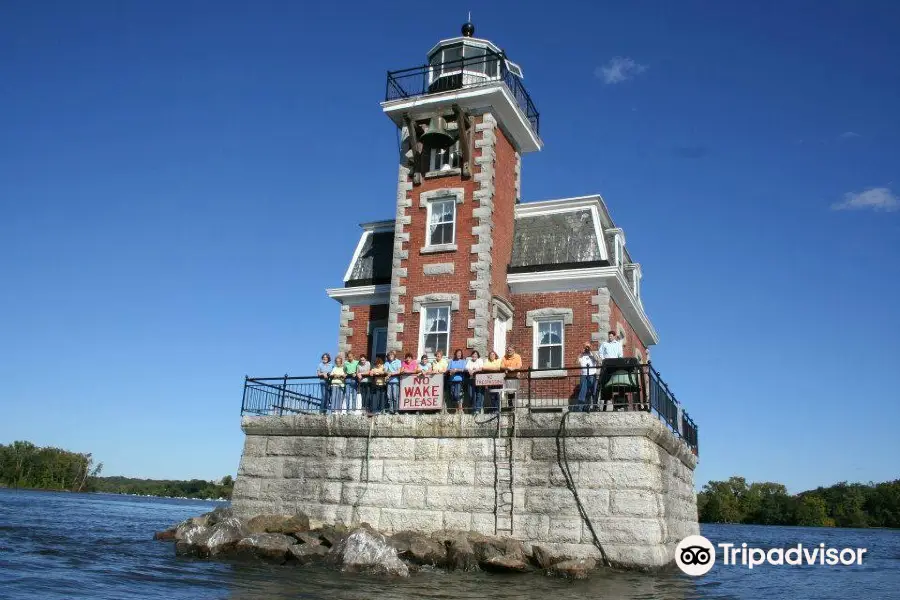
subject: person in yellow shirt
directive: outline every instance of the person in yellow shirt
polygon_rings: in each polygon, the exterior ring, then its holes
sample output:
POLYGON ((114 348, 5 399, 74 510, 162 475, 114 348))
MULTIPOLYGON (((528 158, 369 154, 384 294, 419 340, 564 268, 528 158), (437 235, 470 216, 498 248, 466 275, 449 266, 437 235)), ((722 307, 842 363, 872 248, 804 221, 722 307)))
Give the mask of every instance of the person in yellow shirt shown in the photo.
POLYGON ((439 373, 445 373, 448 368, 448 362, 444 354, 443 350, 438 349, 435 354, 435 358, 431 365, 431 372, 436 374, 439 373))
POLYGON ((519 383, 518 378, 519 372, 522 368, 522 357, 517 353, 512 345, 507 346, 505 355, 502 360, 503 366, 506 371, 506 403, 510 406, 514 406, 515 396, 519 383))
MULTIPOLYGON (((439 349, 435 352, 435 357, 430 367, 430 372, 433 374, 444 374, 447 372, 449 364, 444 354, 443 350, 439 349)), ((449 389, 449 380, 445 378, 444 381, 444 388, 442 391, 442 402, 443 406, 442 410, 446 410, 446 400, 447 392, 449 389)))
POLYGON ((484 361, 483 365, 482 370, 487 371, 500 371, 504 370, 504 366, 502 361, 499 357, 496 352, 490 350, 487 360, 484 361))
POLYGON ((506 353, 502 361, 504 369, 508 371, 517 371, 522 369, 522 361, 521 357, 515 350, 513 346, 508 346, 506 349, 506 353))
MULTIPOLYGON (((483 364, 483 371, 492 372, 504 372, 503 362, 495 351, 490 351, 487 358, 483 364)), ((483 388, 482 393, 487 395, 489 399, 496 399, 496 403, 492 400, 488 409, 491 412, 499 409, 499 398, 502 392, 502 388, 497 387, 493 388, 483 388)))
POLYGON ((329 376, 331 384, 331 412, 342 412, 346 409, 345 390, 345 384, 346 374, 343 356, 339 354, 335 358, 334 368, 330 372, 329 376))

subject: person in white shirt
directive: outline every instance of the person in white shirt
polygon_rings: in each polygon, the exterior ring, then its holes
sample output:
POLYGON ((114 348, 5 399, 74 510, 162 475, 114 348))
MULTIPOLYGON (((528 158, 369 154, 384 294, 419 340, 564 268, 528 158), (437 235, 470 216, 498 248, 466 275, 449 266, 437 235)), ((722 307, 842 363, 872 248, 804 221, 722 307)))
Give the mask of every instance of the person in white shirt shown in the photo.
POLYGON ((573 410, 583 412, 588 410, 594 394, 596 370, 597 364, 591 350, 591 345, 587 342, 584 346, 583 351, 578 357, 578 361, 580 368, 580 383, 578 399, 578 404, 573 410))
POLYGON ((608 331, 608 340, 600 345, 599 352, 600 359, 604 360, 608 358, 623 358, 623 349, 621 340, 625 338, 621 334, 617 335, 615 331, 608 331))
POLYGON ((472 398, 473 406, 473 412, 478 413, 483 411, 484 392, 484 388, 475 385, 476 377, 477 373, 483 370, 483 361, 480 356, 480 354, 477 350, 473 350, 466 364, 466 370, 468 374, 469 380, 470 397, 472 398))
MULTIPOLYGON (((618 334, 610 329, 607 341, 600 344, 598 352, 595 355, 595 360, 600 367, 606 359, 615 358, 623 358, 624 354, 622 344, 623 335, 618 334)), ((596 407, 599 403, 599 399, 603 392, 603 385, 609 376, 609 371, 601 370, 600 376, 596 378, 596 386, 592 403, 596 407)), ((607 400, 603 399, 602 411, 607 411, 607 400)))

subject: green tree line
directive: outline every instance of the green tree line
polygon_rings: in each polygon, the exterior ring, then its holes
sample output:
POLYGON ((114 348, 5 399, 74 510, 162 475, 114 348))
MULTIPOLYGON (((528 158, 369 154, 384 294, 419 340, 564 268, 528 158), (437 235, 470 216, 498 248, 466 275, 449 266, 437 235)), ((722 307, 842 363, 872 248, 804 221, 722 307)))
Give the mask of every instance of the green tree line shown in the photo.
POLYGON ((103 463, 95 465, 91 454, 76 453, 53 447, 38 447, 28 441, 16 441, 9 445, 0 445, 0 484, 10 487, 22 487, 57 490, 84 491, 90 479, 99 476, 103 463))
POLYGON ((745 478, 736 476, 724 481, 709 481, 697 496, 699 520, 706 523, 728 523, 844 527, 877 527, 900 528, 900 480, 865 484, 841 482, 826 488, 820 487, 793 495, 788 494, 785 485, 769 482, 748 483, 745 478))
POLYGON ((16 441, 8 445, 0 445, 0 487, 8 487, 81 492, 99 492, 191 498, 219 498, 230 499, 233 485, 233 477, 227 476, 217 482, 196 479, 187 481, 139 479, 115 476, 111 477, 101 477, 103 463, 95 463, 91 453, 83 454, 52 447, 39 447, 28 441, 16 441))

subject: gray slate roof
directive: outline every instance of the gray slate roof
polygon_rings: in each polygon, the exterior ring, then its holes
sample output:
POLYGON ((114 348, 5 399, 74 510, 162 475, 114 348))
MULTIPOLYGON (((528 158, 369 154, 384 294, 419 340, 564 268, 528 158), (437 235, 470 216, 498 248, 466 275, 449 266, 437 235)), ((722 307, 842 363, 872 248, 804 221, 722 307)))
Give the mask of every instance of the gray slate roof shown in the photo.
POLYGON ((510 267, 519 268, 593 262, 602 260, 596 237, 596 232, 590 210, 586 209, 575 211, 529 216, 516 217, 512 257, 510 267))
POLYGON ((382 232, 372 232, 368 237, 353 268, 347 285, 354 285, 378 283, 389 283, 391 279, 391 271, 393 247, 393 231, 386 231, 382 232))
MULTIPOLYGON (((580 263, 596 263, 602 260, 596 237, 596 233, 590 210, 584 210, 529 216, 516 217, 512 256, 510 266, 512 270, 538 270, 558 268, 563 265, 573 267, 580 263)), ((350 279, 346 282, 347 286, 390 282, 393 248, 393 231, 378 231, 369 235, 351 271, 350 279)))

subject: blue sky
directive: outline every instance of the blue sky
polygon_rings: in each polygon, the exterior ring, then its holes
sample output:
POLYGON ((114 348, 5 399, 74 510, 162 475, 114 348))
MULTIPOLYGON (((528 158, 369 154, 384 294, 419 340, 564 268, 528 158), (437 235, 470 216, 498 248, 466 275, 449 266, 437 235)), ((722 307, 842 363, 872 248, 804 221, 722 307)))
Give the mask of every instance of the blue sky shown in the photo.
MULTIPOLYGON (((173 2, 16 2, 0 7, 0 405, 0 444, 19 438, 94 453, 112 475, 216 478, 236 470, 242 443, 238 414, 243 375, 310 374, 321 351, 336 346, 338 305, 324 296, 324 287, 339 285, 364 221, 392 217, 396 180, 396 130, 380 112, 386 70, 414 66, 438 39, 455 35, 466 14, 427 5, 419 13, 407 3, 173 2)), ((711 3, 657 2, 587 4, 520 2, 473 6, 477 35, 494 40, 524 69, 526 85, 539 108, 545 149, 523 159, 524 201, 601 193, 626 235, 631 255, 643 265, 645 305, 662 338, 653 362, 700 425, 701 456, 696 483, 741 474, 749 479, 782 481, 793 491, 843 481, 896 479, 900 396, 897 392, 900 272, 900 41, 900 6, 890 2, 711 3)))

